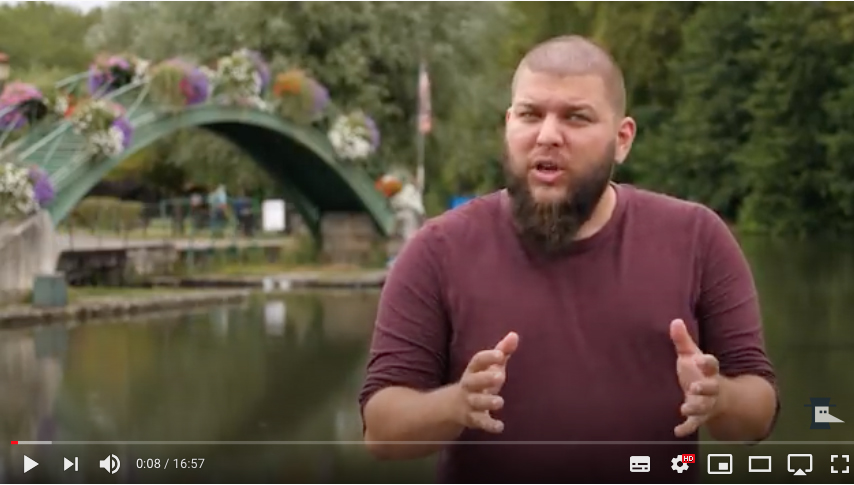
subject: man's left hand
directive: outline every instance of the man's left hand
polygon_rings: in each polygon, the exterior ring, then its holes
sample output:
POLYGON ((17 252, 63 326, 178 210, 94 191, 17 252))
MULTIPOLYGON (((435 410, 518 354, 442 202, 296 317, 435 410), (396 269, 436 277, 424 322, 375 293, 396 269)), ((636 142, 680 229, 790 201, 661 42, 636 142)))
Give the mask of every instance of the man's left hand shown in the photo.
POLYGON ((721 377, 719 373, 719 362, 713 355, 704 354, 690 336, 684 322, 679 318, 670 323, 670 336, 675 346, 677 357, 676 367, 678 379, 685 396, 684 401, 680 408, 681 413, 687 419, 675 428, 674 432, 677 437, 685 437, 697 431, 699 427, 715 416, 719 411, 720 405, 721 377))

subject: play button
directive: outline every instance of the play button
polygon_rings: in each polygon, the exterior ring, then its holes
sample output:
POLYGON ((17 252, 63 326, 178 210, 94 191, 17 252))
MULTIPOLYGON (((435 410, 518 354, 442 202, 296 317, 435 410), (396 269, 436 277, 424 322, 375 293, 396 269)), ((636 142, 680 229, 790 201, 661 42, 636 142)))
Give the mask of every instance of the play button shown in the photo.
POLYGON ((38 462, 35 461, 28 457, 29 456, 24 455, 24 473, 26 473, 35 467, 38 466, 38 462))

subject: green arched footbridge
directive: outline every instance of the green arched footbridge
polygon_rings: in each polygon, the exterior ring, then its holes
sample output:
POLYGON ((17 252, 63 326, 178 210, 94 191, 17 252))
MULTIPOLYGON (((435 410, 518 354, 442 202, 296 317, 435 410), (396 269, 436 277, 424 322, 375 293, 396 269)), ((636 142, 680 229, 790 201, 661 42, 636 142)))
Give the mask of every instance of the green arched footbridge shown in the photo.
MULTIPOLYGON (((55 189, 55 198, 46 209, 55 223, 62 221, 85 195, 109 172, 123 161, 156 141, 181 129, 195 127, 208 130, 234 143, 270 174, 280 185, 284 198, 296 208, 314 235, 319 236, 321 216, 330 212, 360 212, 369 214, 380 233, 387 236, 394 230, 394 215, 385 197, 375 187, 365 171, 359 167, 340 160, 325 133, 312 126, 289 121, 272 112, 245 107, 208 102, 179 110, 165 109, 150 100, 148 83, 133 82, 102 96, 123 106, 134 131, 132 144, 118 156, 91 160, 86 149, 86 139, 75 132, 70 120, 37 123, 24 137, 2 148, 11 153, 18 163, 40 166, 48 175, 55 189)), ((66 86, 71 82, 86 83, 85 73, 63 82, 66 86)))

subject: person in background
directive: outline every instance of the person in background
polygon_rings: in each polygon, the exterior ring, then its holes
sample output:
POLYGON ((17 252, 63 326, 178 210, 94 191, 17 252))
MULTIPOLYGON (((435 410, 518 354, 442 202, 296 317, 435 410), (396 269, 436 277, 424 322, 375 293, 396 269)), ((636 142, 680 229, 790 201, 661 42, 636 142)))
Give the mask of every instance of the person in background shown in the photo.
POLYGON ((505 189, 476 199, 431 220, 409 240, 390 271, 380 299, 365 381, 360 396, 366 447, 383 460, 417 458, 440 453, 438 481, 493 483, 576 483, 697 482, 701 465, 682 466, 681 454, 697 454, 701 426, 717 441, 756 442, 771 434, 779 409, 775 372, 765 350, 758 298, 749 266, 725 222, 707 207, 611 181, 615 167, 627 159, 637 129, 634 120, 627 116, 623 73, 606 51, 587 39, 567 35, 537 45, 521 59, 513 80, 505 130, 505 189), (651 471, 641 476, 631 473, 626 463, 633 454, 651 457, 651 471))
MULTIPOLYGON (((396 225, 395 232, 401 243, 401 247, 411 240, 424 223, 426 215, 422 195, 408 175, 398 170, 398 171, 384 175, 378 179, 374 186, 389 199, 389 203, 395 214, 396 225)), ((390 258, 388 266, 393 264, 394 258, 390 258)))

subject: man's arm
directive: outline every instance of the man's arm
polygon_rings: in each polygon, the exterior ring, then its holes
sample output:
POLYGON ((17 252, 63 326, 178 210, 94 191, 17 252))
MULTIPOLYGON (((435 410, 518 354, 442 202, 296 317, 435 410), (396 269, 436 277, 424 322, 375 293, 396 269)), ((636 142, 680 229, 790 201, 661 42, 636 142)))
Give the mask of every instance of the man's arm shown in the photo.
POLYGON ((720 363, 720 392, 717 412, 706 424, 711 435, 717 440, 753 442, 764 440, 772 432, 779 410, 779 401, 774 370, 765 350, 760 308, 754 281, 749 265, 731 231, 719 217, 709 210, 703 216, 698 235, 704 249, 700 254, 700 281, 697 313, 700 329, 700 346, 704 352, 714 355, 720 363))
POLYGON ((379 391, 371 397, 364 409, 365 434, 364 439, 368 448, 375 457, 382 459, 402 459, 419 458, 430 455, 440 450, 446 442, 451 441, 458 437, 463 430, 456 417, 450 404, 455 399, 451 394, 460 392, 456 383, 433 391, 423 392, 404 387, 389 387, 379 391))
POLYGON ((746 374, 735 377, 721 377, 718 412, 710 418, 707 424, 710 433, 714 439, 722 441, 736 441, 745 442, 758 441, 768 436, 772 430, 777 408, 777 400, 776 389, 765 378, 746 374))
POLYGON ((452 395, 457 389, 456 385, 446 386, 447 354, 450 332, 442 296, 442 271, 439 227, 428 224, 409 240, 390 271, 381 295, 371 348, 371 354, 366 377, 360 397, 366 446, 376 457, 387 459, 417 458, 431 454, 440 448, 441 444, 411 444, 394 442, 441 442, 454 440, 463 429, 455 424, 451 409, 452 395))

